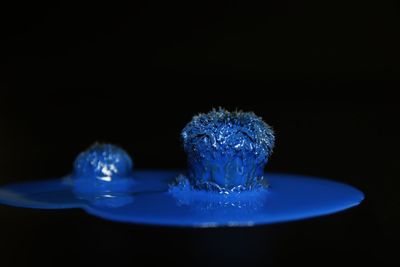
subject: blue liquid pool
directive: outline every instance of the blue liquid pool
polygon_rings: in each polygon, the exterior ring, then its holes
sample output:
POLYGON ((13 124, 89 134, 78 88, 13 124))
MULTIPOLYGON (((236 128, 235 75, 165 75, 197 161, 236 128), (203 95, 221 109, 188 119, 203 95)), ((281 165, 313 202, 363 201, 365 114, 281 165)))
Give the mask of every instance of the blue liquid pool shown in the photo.
POLYGON ((0 187, 0 203, 11 206, 41 209, 56 209, 81 208, 90 214, 104 219, 121 222, 165 226, 194 227, 247 226, 260 225, 298 220, 331 214, 359 205, 364 198, 363 192, 349 185, 319 178, 295 175, 274 173, 265 173, 269 185, 267 189, 259 191, 253 191, 227 195, 198 191, 194 192, 171 190, 171 185, 183 171, 176 171, 136 170, 130 177, 133 181, 128 190, 113 190, 97 192, 82 192, 75 190, 71 183, 73 177, 66 177, 61 179, 13 184, 0 187))

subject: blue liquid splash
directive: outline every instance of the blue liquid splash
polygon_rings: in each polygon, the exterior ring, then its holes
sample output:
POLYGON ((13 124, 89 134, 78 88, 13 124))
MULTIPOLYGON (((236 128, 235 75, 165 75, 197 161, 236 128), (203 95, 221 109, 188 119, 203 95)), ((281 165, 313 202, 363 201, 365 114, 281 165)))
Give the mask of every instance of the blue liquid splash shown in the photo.
MULTIPOLYGON (((229 112, 223 109, 213 110, 209 113, 196 116, 188 123, 182 131, 181 136, 183 146, 188 158, 188 169, 187 180, 194 189, 207 191, 236 192, 248 190, 253 190, 262 187, 266 187, 267 183, 263 176, 264 168, 273 149, 275 142, 275 138, 274 133, 271 127, 253 113, 249 112, 229 112)), ((182 178, 177 183, 178 188, 185 182, 182 178)))
POLYGON ((264 174, 263 169, 272 151, 275 140, 272 129, 252 113, 230 113, 221 109, 195 117, 182 132, 182 137, 189 164, 188 173, 185 177, 181 171, 132 171, 133 163, 129 155, 121 148, 106 144, 96 144, 79 155, 75 161, 72 174, 61 179, 9 185, 0 188, 0 204, 29 208, 50 209, 81 208, 88 213, 105 219, 122 222, 168 226, 195 227, 249 226, 297 220, 334 213, 357 205, 365 198, 360 191, 348 185, 325 180, 294 175, 278 174, 264 174))
POLYGON ((131 190, 134 185, 132 177, 133 162, 130 156, 122 148, 109 144, 94 144, 93 146, 78 155, 74 163, 74 169, 72 174, 66 182, 72 184, 74 192, 84 198, 95 198, 99 195, 104 195, 108 196, 131 190))

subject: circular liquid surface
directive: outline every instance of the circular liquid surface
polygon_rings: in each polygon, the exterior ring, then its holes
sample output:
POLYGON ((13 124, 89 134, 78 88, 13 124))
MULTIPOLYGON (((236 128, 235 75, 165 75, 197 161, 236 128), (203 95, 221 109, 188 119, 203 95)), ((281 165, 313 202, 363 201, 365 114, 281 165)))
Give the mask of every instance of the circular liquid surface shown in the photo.
POLYGON ((359 205, 364 198, 363 193, 352 186, 328 180, 311 177, 287 174, 269 173, 265 174, 270 186, 267 190, 259 192, 247 192, 237 196, 224 196, 217 193, 201 192, 192 193, 188 191, 174 194, 169 192, 169 186, 182 171, 159 171, 148 170, 144 171, 136 171, 132 177, 135 182, 132 192, 126 193, 110 192, 99 195, 77 195, 67 178, 44 181, 14 184, 0 187, 0 203, 13 206, 29 208, 50 209, 80 208, 93 215, 109 220, 122 222, 165 226, 196 227, 249 226, 276 223, 303 219, 335 213, 359 205))

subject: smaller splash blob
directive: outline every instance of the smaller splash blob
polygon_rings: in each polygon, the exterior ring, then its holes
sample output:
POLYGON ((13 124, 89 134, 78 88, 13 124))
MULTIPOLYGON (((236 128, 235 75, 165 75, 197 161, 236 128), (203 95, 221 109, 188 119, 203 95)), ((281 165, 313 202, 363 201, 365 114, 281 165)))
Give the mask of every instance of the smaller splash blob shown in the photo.
POLYGON ((78 155, 74 163, 74 169, 72 174, 70 177, 70 182, 73 187, 75 192, 79 194, 88 194, 92 193, 97 194, 115 193, 124 192, 130 190, 134 184, 132 177, 133 162, 128 153, 121 148, 117 146, 109 144, 100 144, 96 143, 88 149, 78 155))
MULTIPOLYGON (((182 131, 181 136, 183 146, 188 158, 188 170, 187 179, 193 189, 211 191, 227 194, 243 191, 261 189, 267 186, 266 180, 264 178, 264 168, 273 149, 275 141, 274 133, 271 127, 253 113, 240 111, 230 112, 223 109, 219 109, 193 117, 192 121, 188 123, 182 131)), ((177 187, 184 189, 186 181, 181 176, 177 181, 177 187)))

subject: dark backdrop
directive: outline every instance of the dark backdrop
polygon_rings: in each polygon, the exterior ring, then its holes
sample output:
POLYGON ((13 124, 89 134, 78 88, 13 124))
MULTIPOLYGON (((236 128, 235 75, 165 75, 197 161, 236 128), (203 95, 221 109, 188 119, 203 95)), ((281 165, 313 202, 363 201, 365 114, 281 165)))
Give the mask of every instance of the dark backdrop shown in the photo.
POLYGON ((265 2, 262 6, 239 1, 189 2, 179 3, 175 1, 133 3, 121 6, 113 3, 54 2, 50 4, 38 3, 2 7, 2 44, 0 110, 0 184, 61 176, 69 172, 75 155, 96 141, 110 142, 123 146, 133 157, 137 168, 185 168, 185 156, 180 146, 179 132, 195 113, 209 111, 213 106, 252 111, 264 118, 277 132, 277 145, 267 170, 320 176, 354 185, 366 193, 366 199, 361 206, 338 214, 309 220, 254 228, 200 229, 163 228, 114 223, 92 217, 79 210, 49 211, 29 210, 0 206, 0 262, 1 266, 63 265, 94 264, 98 265, 191 264, 275 265, 300 264, 336 265, 348 263, 367 264, 395 263, 399 233, 398 198, 400 159, 399 155, 398 96, 386 92, 399 86, 397 26, 399 8, 395 1, 382 1, 378 3, 327 1, 322 2, 300 1, 265 2))

